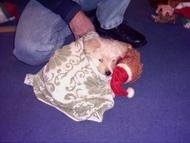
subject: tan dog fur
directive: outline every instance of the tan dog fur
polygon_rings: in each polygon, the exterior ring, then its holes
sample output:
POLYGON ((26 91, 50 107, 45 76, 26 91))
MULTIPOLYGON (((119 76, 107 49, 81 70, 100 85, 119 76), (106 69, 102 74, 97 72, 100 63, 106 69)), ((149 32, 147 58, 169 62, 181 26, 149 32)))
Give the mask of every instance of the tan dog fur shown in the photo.
POLYGON ((129 44, 115 40, 102 38, 100 37, 96 37, 85 41, 84 45, 85 47, 85 53, 96 67, 98 71, 102 74, 106 76, 110 76, 112 73, 119 59, 124 57, 126 52, 133 47, 129 44))

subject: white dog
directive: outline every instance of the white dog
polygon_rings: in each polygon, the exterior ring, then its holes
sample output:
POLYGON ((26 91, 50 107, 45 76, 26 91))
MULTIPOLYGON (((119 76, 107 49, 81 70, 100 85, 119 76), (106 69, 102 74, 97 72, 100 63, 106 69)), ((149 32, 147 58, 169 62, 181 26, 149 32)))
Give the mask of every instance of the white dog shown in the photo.
POLYGON ((84 42, 84 47, 85 53, 89 58, 93 64, 101 74, 102 74, 109 77, 112 73, 119 59, 124 57, 125 55, 125 54, 129 48, 131 48, 133 47, 129 44, 115 40, 111 39, 107 39, 97 36, 94 37, 89 39, 85 41, 84 42))

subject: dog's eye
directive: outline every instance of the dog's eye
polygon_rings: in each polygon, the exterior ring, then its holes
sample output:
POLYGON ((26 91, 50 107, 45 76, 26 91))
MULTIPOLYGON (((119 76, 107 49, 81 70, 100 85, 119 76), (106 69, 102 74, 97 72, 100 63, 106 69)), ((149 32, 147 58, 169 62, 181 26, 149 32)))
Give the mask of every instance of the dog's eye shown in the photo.
POLYGON ((112 62, 114 64, 118 63, 117 62, 117 59, 113 59, 112 62))
POLYGON ((98 58, 99 62, 103 63, 103 59, 99 59, 98 58))
POLYGON ((112 61, 113 63, 117 63, 115 62, 118 60, 114 59, 112 61))

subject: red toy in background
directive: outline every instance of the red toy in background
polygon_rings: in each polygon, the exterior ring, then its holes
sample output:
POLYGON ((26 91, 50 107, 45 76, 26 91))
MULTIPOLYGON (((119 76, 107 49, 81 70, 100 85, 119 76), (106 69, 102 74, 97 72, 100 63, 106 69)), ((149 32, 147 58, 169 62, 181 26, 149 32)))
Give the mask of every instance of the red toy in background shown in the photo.
POLYGON ((186 18, 189 18, 190 20, 190 7, 186 7, 179 9, 175 9, 175 13, 183 16, 186 18))
MULTIPOLYGON (((153 18, 155 22, 162 23, 171 23, 175 24, 176 20, 176 18, 177 20, 179 16, 181 20, 182 18, 182 22, 185 28, 190 29, 190 1, 188 0, 163 0, 163 2, 158 0, 154 0, 153 6, 159 7, 157 6, 161 5, 165 5, 165 12, 168 7, 166 6, 171 6, 172 9, 173 7, 174 13, 171 15, 170 16, 168 12, 166 15, 163 15, 162 13, 163 9, 157 13, 152 15, 152 19, 153 18)), ((164 8, 163 6, 162 8, 164 8)))
POLYGON ((142 72, 143 65, 142 65, 140 57, 140 53, 135 49, 131 48, 126 53, 125 57, 120 60, 117 65, 113 72, 111 80, 110 85, 113 91, 116 96, 128 96, 126 97, 131 98, 133 97, 135 92, 133 88, 132 87, 128 87, 127 90, 124 86, 124 84, 128 84, 127 83, 136 81, 140 76, 142 72))
POLYGON ((16 4, 13 3, 8 1, 2 1, 4 2, 0 2, 0 23, 4 23, 10 21, 12 21, 16 19, 18 22, 19 16, 20 18, 20 13, 19 9, 16 4))
POLYGON ((186 18, 190 19, 190 2, 182 2, 178 4, 175 8, 174 12, 177 14, 184 16, 186 18))
POLYGON ((18 7, 16 7, 18 6, 10 2, 6 2, 6 0, 3 4, 7 10, 11 17, 12 16, 13 16, 18 20, 20 16, 20 12, 18 7))

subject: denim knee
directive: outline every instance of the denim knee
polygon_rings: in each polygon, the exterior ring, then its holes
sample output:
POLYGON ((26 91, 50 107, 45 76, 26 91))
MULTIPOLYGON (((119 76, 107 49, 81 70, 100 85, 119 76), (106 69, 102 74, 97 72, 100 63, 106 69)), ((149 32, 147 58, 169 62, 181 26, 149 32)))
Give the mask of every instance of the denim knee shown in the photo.
POLYGON ((13 51, 13 53, 16 57, 19 60, 27 64, 32 65, 39 65, 46 62, 47 61, 48 61, 52 52, 53 51, 46 50, 42 51, 44 50, 37 50, 40 49, 42 45, 40 47, 36 44, 37 45, 32 44, 32 45, 26 42, 26 41, 24 42, 19 42, 19 44, 17 43, 15 43, 15 47, 13 51))

